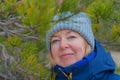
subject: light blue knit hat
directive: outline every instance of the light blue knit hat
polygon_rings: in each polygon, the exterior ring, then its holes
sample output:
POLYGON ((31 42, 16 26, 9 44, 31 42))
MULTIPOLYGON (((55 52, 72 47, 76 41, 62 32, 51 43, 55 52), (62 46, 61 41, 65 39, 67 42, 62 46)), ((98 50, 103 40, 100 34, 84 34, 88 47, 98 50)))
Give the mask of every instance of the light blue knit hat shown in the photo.
POLYGON ((90 45, 92 50, 94 50, 94 48, 95 42, 94 37, 91 26, 91 21, 89 17, 88 17, 86 13, 82 12, 78 13, 79 14, 74 15, 70 12, 65 12, 60 15, 58 15, 54 16, 54 20, 57 21, 61 19, 65 19, 66 20, 62 20, 58 22, 50 29, 46 35, 46 45, 49 52, 50 52, 50 40, 53 34, 61 30, 67 29, 76 31, 76 32, 80 33, 80 36, 81 34, 90 45))

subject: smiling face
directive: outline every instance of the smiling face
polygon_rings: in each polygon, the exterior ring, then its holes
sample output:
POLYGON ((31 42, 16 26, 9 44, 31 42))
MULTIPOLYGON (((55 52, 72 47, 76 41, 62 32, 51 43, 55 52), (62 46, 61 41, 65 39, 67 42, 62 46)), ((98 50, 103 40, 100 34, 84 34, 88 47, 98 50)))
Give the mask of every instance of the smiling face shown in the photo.
POLYGON ((57 32, 52 36, 51 41, 51 55, 54 62, 54 63, 63 67, 65 67, 75 63, 82 59, 83 57, 88 55, 89 54, 91 50, 90 46, 85 39, 81 36, 80 35, 80 34, 74 31, 70 30, 59 30, 61 31, 57 32))

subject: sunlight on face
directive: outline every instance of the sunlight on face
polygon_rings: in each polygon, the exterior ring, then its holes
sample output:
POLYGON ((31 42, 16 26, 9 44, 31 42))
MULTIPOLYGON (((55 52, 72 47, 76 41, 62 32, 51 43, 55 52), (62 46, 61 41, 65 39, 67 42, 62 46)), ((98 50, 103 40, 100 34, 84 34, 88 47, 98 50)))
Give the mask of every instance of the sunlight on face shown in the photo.
POLYGON ((85 56, 89 54, 90 50, 90 45, 88 45, 87 41, 81 36, 80 35, 80 34, 74 31, 70 30, 59 30, 61 31, 57 32, 52 36, 51 41, 51 53, 54 63, 61 66, 65 67, 75 63, 80 60, 85 56))

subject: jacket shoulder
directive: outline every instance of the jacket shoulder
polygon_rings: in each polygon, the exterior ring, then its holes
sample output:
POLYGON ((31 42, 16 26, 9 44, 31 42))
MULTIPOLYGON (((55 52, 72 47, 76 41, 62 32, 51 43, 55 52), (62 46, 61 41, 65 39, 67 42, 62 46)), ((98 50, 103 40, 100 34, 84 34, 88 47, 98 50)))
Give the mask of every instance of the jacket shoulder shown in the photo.
POLYGON ((120 75, 116 74, 112 74, 109 79, 110 80, 120 80, 120 75))

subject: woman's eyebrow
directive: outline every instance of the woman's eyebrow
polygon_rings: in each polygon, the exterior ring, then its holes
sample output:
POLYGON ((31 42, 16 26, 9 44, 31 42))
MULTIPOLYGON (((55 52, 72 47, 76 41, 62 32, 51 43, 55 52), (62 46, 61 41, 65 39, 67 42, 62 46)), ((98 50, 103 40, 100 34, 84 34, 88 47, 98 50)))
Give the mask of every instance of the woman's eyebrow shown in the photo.
POLYGON ((65 34, 69 34, 73 32, 74 31, 69 31, 65 34))
POLYGON ((52 36, 50 41, 52 41, 54 38, 58 38, 58 36, 56 35, 54 35, 52 36))
MULTIPOLYGON (((72 33, 74 31, 67 31, 65 34, 65 35, 68 34, 72 33)), ((52 35, 52 37, 58 37, 58 35, 52 35)))
POLYGON ((54 38, 52 37, 59 37, 56 35, 54 35, 50 37, 54 38))

